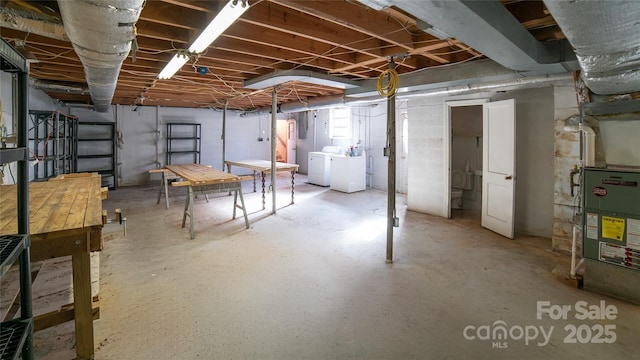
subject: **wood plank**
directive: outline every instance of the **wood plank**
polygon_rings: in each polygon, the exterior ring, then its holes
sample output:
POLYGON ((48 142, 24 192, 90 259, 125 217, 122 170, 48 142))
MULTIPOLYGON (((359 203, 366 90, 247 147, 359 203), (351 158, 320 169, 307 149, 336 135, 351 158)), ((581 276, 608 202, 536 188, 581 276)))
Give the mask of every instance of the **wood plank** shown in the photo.
POLYGON ((73 188, 78 193, 72 204, 68 209, 69 215, 65 224, 65 229, 80 229, 84 228, 86 210, 88 200, 91 194, 91 188, 86 187, 87 183, 83 181, 84 187, 76 186, 71 186, 75 183, 79 182, 78 179, 74 179, 64 183, 68 186, 73 188))
MULTIPOLYGON (((31 183, 29 186, 29 201, 30 223, 30 233, 41 233, 41 223, 37 223, 38 217, 38 213, 44 209, 48 210, 51 200, 54 195, 55 191, 52 186, 48 185, 50 183, 41 182, 43 183, 31 183)), ((41 220, 46 222, 46 218, 41 220)))
POLYGON ((91 188, 90 195, 88 200, 85 215, 84 228, 91 228, 91 231, 94 231, 98 229, 102 230, 101 212, 102 208, 101 189, 101 178, 97 173, 91 180, 91 188))
POLYGON ((62 209, 66 209, 70 207, 73 203, 78 193, 72 189, 66 188, 62 194, 60 201, 56 204, 51 204, 52 211, 50 218, 46 219, 47 222, 50 222, 47 225, 48 232, 58 231, 62 230, 66 222, 69 215, 67 211, 63 211, 62 209))
MULTIPOLYGON (((241 167, 246 168, 257 171, 264 172, 270 172, 272 167, 271 165, 271 161, 265 160, 242 160, 240 161, 225 161, 225 164, 233 166, 241 167)), ((276 162, 276 171, 297 171, 300 165, 278 162, 276 162)))
POLYGON ((0 234, 14 234, 17 230, 17 194, 15 185, 0 185, 0 234))
POLYGON ((91 241, 90 234, 85 233, 83 229, 77 229, 73 230, 65 230, 58 232, 58 238, 55 233, 42 234, 38 236, 32 236, 31 243, 31 261, 38 261, 58 257, 66 256, 79 253, 88 253, 91 248, 91 241))
POLYGON ((76 352, 79 359, 92 359, 94 354, 94 344, 93 319, 91 289, 90 264, 90 256, 88 252, 72 255, 73 279, 75 315, 76 352))
MULTIPOLYGON (((38 331, 64 323, 75 319, 75 308, 74 304, 69 304, 62 307, 57 311, 54 311, 36 316, 34 316, 34 331, 38 331)), ((92 305, 92 320, 98 320, 100 317, 100 309, 99 302, 94 302, 92 305)))
POLYGON ((200 164, 187 164, 183 165, 167 165, 166 168, 191 184, 187 184, 173 185, 175 186, 202 185, 213 184, 227 182, 235 182, 240 181, 238 176, 214 169, 208 166, 200 164))

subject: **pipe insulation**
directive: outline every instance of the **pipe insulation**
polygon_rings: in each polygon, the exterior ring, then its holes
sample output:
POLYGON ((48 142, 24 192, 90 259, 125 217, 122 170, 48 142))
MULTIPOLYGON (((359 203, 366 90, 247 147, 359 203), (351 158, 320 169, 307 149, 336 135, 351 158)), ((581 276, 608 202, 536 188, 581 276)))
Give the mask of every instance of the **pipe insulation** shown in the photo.
POLYGON ((605 1, 566 1, 544 0, 545 4, 569 41, 573 46, 583 73, 583 78, 588 87, 595 93, 602 95, 626 93, 640 91, 640 30, 640 3, 636 0, 622 0, 613 2, 605 1))
POLYGON ((58 2, 66 33, 72 43, 74 49, 83 65, 94 108, 98 112, 107 112, 111 104, 115 90, 119 73, 123 62, 129 54, 132 42, 135 38, 135 25, 143 8, 144 0, 91 0, 71 1, 59 0, 58 2))

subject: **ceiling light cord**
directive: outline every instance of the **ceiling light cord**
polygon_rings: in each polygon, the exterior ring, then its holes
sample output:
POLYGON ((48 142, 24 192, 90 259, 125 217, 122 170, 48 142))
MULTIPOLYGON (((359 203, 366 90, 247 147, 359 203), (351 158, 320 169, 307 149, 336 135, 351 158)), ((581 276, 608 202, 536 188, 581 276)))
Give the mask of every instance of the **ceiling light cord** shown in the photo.
POLYGON ((390 97, 395 96, 399 83, 399 76, 396 70, 392 69, 387 69, 378 76, 377 84, 376 86, 379 94, 384 97, 390 97), (383 83, 388 76, 387 84, 383 83))

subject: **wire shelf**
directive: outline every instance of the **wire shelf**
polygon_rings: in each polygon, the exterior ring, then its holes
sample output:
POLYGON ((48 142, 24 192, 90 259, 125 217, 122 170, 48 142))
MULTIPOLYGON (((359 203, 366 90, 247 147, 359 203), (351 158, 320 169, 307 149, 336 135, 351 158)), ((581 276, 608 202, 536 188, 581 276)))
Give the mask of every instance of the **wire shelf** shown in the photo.
POLYGON ((27 336, 30 332, 32 323, 30 319, 26 320, 17 319, 0 323, 0 360, 13 360, 19 358, 19 357, 27 336))
POLYGON ((0 235, 0 277, 2 277, 9 269, 18 257, 22 251, 26 246, 27 235, 0 235))

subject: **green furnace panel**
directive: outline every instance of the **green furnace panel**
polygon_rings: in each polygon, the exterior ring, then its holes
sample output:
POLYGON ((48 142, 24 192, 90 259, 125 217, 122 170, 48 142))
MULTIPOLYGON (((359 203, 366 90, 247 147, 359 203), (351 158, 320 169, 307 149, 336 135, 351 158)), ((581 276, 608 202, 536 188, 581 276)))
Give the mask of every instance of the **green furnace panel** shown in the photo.
POLYGON ((640 271, 640 172, 610 170, 585 168, 584 173, 584 188, 583 243, 583 257, 640 271))

